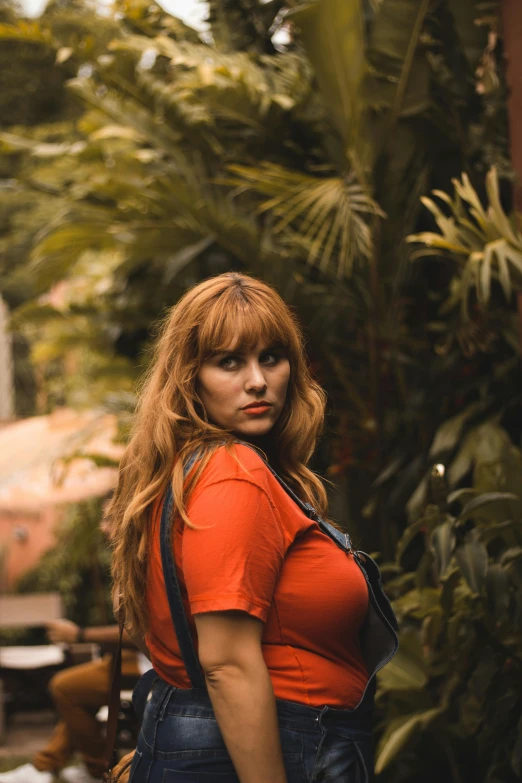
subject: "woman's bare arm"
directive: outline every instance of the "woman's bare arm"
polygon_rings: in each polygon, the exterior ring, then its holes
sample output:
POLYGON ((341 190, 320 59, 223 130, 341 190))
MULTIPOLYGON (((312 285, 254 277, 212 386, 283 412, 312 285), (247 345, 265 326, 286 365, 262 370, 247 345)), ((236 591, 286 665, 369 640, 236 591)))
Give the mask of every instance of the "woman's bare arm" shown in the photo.
POLYGON ((281 745, 275 698, 271 681, 262 653, 261 641, 264 625, 261 621, 240 610, 221 611, 194 615, 198 636, 199 658, 204 671, 209 694, 220 730, 241 783, 287 783, 281 745))

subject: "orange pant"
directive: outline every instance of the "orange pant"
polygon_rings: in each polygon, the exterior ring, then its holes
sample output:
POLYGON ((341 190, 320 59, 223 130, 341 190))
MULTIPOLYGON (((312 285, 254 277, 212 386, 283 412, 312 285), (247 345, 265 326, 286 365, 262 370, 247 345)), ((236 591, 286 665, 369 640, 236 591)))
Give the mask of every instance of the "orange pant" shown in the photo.
MULTIPOLYGON (((48 744, 33 760, 34 766, 41 771, 57 772, 67 764, 74 752, 79 752, 91 775, 100 778, 105 770, 103 755, 105 748, 105 742, 100 725, 96 720, 95 716, 100 707, 107 704, 112 670, 112 657, 108 655, 100 659, 72 667, 59 672, 51 679, 49 688, 60 718, 48 744)), ((134 650, 124 650, 122 657, 123 688, 133 687, 140 675, 134 650)))

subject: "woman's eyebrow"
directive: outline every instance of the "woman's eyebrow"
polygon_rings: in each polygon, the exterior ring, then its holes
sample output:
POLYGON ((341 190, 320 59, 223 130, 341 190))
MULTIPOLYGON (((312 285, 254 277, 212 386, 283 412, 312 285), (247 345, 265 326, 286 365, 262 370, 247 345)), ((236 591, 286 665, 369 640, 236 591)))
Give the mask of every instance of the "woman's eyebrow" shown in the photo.
MULTIPOLYGON (((215 358, 219 356, 232 355, 230 354, 242 356, 249 350, 247 348, 237 347, 238 348, 219 349, 212 351, 208 354, 208 358, 215 358)), ((284 350, 285 347, 281 341, 276 341, 276 342, 268 344, 261 349, 260 353, 265 353, 269 351, 280 350, 284 350)))
POLYGON ((236 349, 221 349, 213 351, 209 353, 209 358, 214 358, 218 356, 221 356, 233 354, 236 355, 245 353, 243 349, 238 348, 236 349))

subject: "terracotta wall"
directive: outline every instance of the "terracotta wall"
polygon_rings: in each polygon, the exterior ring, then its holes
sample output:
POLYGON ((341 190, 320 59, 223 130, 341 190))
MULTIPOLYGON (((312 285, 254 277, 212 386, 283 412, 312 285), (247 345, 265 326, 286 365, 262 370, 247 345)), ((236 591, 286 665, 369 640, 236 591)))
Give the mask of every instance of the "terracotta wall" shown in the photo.
POLYGON ((10 590, 17 578, 36 564, 43 553, 54 545, 53 529, 60 518, 60 511, 58 507, 49 506, 38 512, 18 511, 0 509, 0 591, 10 590))

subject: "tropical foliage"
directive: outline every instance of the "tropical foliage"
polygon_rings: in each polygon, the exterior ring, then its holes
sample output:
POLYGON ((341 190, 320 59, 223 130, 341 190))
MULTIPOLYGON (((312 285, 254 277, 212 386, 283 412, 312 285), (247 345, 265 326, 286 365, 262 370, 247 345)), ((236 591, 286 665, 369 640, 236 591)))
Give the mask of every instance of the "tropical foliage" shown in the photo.
POLYGON ((95 20, 101 32, 92 41, 92 11, 77 2, 60 2, 31 24, 11 10, 0 29, 19 67, 38 55, 60 85, 60 101, 38 115, 15 115, 0 134, 2 189, 0 289, 14 311, 13 329, 30 347, 40 411, 62 403, 132 409, 134 384, 145 363, 151 324, 194 281, 228 269, 243 269, 273 282, 297 311, 305 327, 313 368, 330 395, 328 426, 315 466, 341 486, 332 496, 332 511, 367 549, 377 550, 403 623, 401 658, 382 675, 379 701, 383 718, 378 762, 382 780, 510 781, 520 767, 519 712, 508 677, 520 678, 519 500, 520 397, 518 379, 520 352, 515 296, 521 285, 521 236, 512 212, 503 64, 497 3, 478 0, 271 0, 211 0, 207 33, 199 33, 145 0, 116 0, 113 16, 95 20), (497 716, 493 696, 509 707, 510 730, 497 716), (432 480, 433 465, 443 465, 447 489, 432 480), (491 619, 497 608, 502 618, 499 628, 491 619))
POLYGON ((390 776, 390 780, 414 779, 420 757, 428 770, 438 769, 433 779, 427 770, 422 779, 435 781, 441 767, 439 755, 453 780, 515 781, 522 772, 522 706, 520 702, 522 637, 522 496, 520 489, 522 454, 493 417, 459 445, 447 473, 441 463, 434 467, 431 478, 431 501, 418 519, 406 528, 397 548, 396 563, 384 567, 389 577, 387 588, 401 623, 401 646, 398 654, 380 677, 380 700, 388 718, 379 744, 377 772, 389 771, 389 765, 398 758, 402 777, 390 776), (472 486, 447 492, 448 483, 457 484, 460 472, 471 464, 472 486), (414 549, 417 566, 414 571, 404 567, 414 549))
POLYGON ((485 210, 477 193, 472 186, 466 173, 462 174, 462 181, 454 180, 455 196, 454 201, 444 192, 434 190, 434 194, 450 208, 450 217, 446 216, 432 199, 426 198, 421 199, 434 217, 441 234, 426 232, 408 237, 406 241, 422 243, 426 248, 416 251, 414 258, 424 254, 435 255, 446 255, 461 265, 460 280, 457 274, 453 280, 450 296, 443 306, 444 311, 451 310, 460 299, 463 318, 469 319, 469 291, 473 288, 478 305, 489 305, 493 280, 498 282, 508 303, 512 298, 513 288, 519 293, 522 289, 522 235, 519 230, 515 216, 510 220, 504 211, 500 202, 498 181, 495 169, 491 169, 486 178, 486 192, 489 202, 489 207, 485 210))

